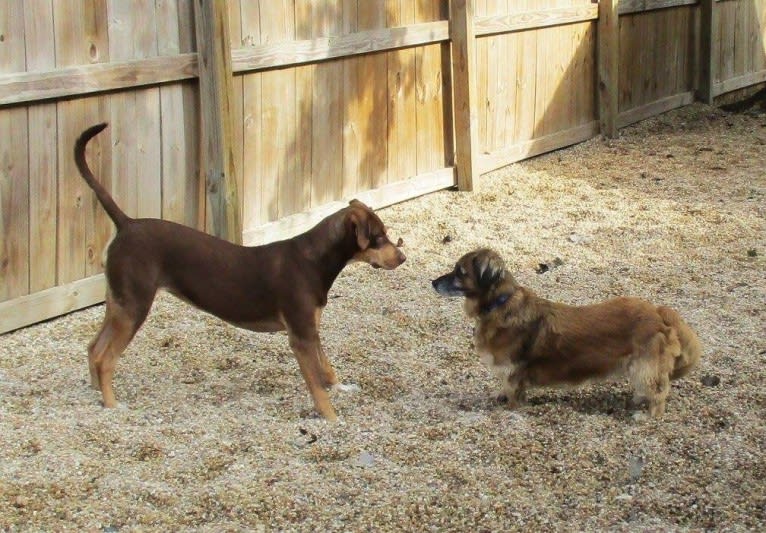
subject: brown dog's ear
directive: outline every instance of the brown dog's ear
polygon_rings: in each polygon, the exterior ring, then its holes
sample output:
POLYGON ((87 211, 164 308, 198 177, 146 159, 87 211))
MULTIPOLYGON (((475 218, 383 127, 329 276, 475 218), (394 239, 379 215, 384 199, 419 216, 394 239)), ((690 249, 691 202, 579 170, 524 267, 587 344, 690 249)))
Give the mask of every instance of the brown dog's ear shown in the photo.
POLYGON ((480 254, 474 257, 473 264, 477 285, 483 289, 488 289, 503 279, 505 270, 505 266, 503 260, 495 254, 480 254))
POLYGON ((349 206, 355 207, 359 207, 368 210, 372 211, 371 210, 367 205, 357 199, 353 199, 349 201, 349 206))
POLYGON ((352 226, 353 233, 355 236, 360 250, 365 250, 369 248, 370 242, 370 229, 367 217, 361 217, 356 213, 351 213, 349 218, 352 226))

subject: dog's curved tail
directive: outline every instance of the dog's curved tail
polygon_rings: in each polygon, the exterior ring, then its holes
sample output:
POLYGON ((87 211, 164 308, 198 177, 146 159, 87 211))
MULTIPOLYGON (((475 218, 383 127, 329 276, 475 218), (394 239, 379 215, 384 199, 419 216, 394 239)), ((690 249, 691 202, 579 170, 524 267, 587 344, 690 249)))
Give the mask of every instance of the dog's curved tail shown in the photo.
POLYGON ((677 311, 665 306, 658 306, 657 311, 666 325, 674 331, 678 339, 680 346, 680 350, 674 362, 674 367, 669 378, 673 380, 679 379, 687 374, 697 365, 700 359, 702 350, 701 344, 696 334, 681 317, 677 311))
POLYGON ((130 219, 118 206, 114 200, 104 187, 98 182, 89 167, 85 157, 85 148, 89 140, 105 129, 108 123, 102 123, 93 126, 85 130, 76 141, 74 148, 74 156, 76 164, 82 176, 88 185, 93 191, 106 212, 115 224, 118 230, 127 223, 130 219))

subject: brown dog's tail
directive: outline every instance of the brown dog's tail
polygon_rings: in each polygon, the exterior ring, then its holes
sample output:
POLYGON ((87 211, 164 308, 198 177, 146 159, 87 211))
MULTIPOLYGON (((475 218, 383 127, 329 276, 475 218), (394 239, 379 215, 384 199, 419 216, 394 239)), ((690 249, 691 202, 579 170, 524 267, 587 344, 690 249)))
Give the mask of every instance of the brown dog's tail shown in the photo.
POLYGON ((674 309, 663 306, 658 306, 657 311, 666 325, 674 330, 678 338, 680 345, 680 353, 677 357, 674 363, 674 367, 670 377, 673 381, 684 376, 696 366, 700 359, 702 350, 700 341, 695 333, 674 309))
POLYGON ((74 149, 74 156, 76 164, 82 176, 88 185, 93 191, 106 212, 113 221, 118 230, 130 219, 118 206, 107 191, 96 179, 88 166, 85 156, 85 148, 89 140, 105 129, 108 123, 102 123, 91 127, 84 131, 76 141, 74 149))

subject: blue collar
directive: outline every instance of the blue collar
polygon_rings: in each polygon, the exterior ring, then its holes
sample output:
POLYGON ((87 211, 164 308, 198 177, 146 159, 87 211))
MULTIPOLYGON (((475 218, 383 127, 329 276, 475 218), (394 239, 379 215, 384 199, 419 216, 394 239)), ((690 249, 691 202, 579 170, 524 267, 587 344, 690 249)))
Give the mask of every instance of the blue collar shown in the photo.
POLYGON ((501 306, 505 304, 510 299, 511 295, 503 293, 499 295, 492 301, 480 307, 480 314, 484 315, 489 313, 501 306))

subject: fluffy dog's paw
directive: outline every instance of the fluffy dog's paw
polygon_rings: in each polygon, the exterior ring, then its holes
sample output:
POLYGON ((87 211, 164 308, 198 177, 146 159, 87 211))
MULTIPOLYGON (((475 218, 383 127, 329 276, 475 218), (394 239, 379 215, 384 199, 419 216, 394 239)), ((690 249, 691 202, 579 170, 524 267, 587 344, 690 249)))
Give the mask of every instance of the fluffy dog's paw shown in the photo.
POLYGON ((640 410, 638 411, 633 412, 632 416, 631 416, 634 421, 637 422, 641 423, 646 421, 650 418, 648 414, 644 411, 640 410))
POLYGON ((508 410, 513 410, 521 406, 521 402, 519 398, 514 395, 510 395, 504 392, 502 392, 496 395, 495 400, 498 404, 502 406, 508 410))
POLYGON ((352 384, 337 383, 332 386, 331 390, 334 392, 342 392, 353 393, 358 392, 362 389, 357 385, 352 383, 352 384))

